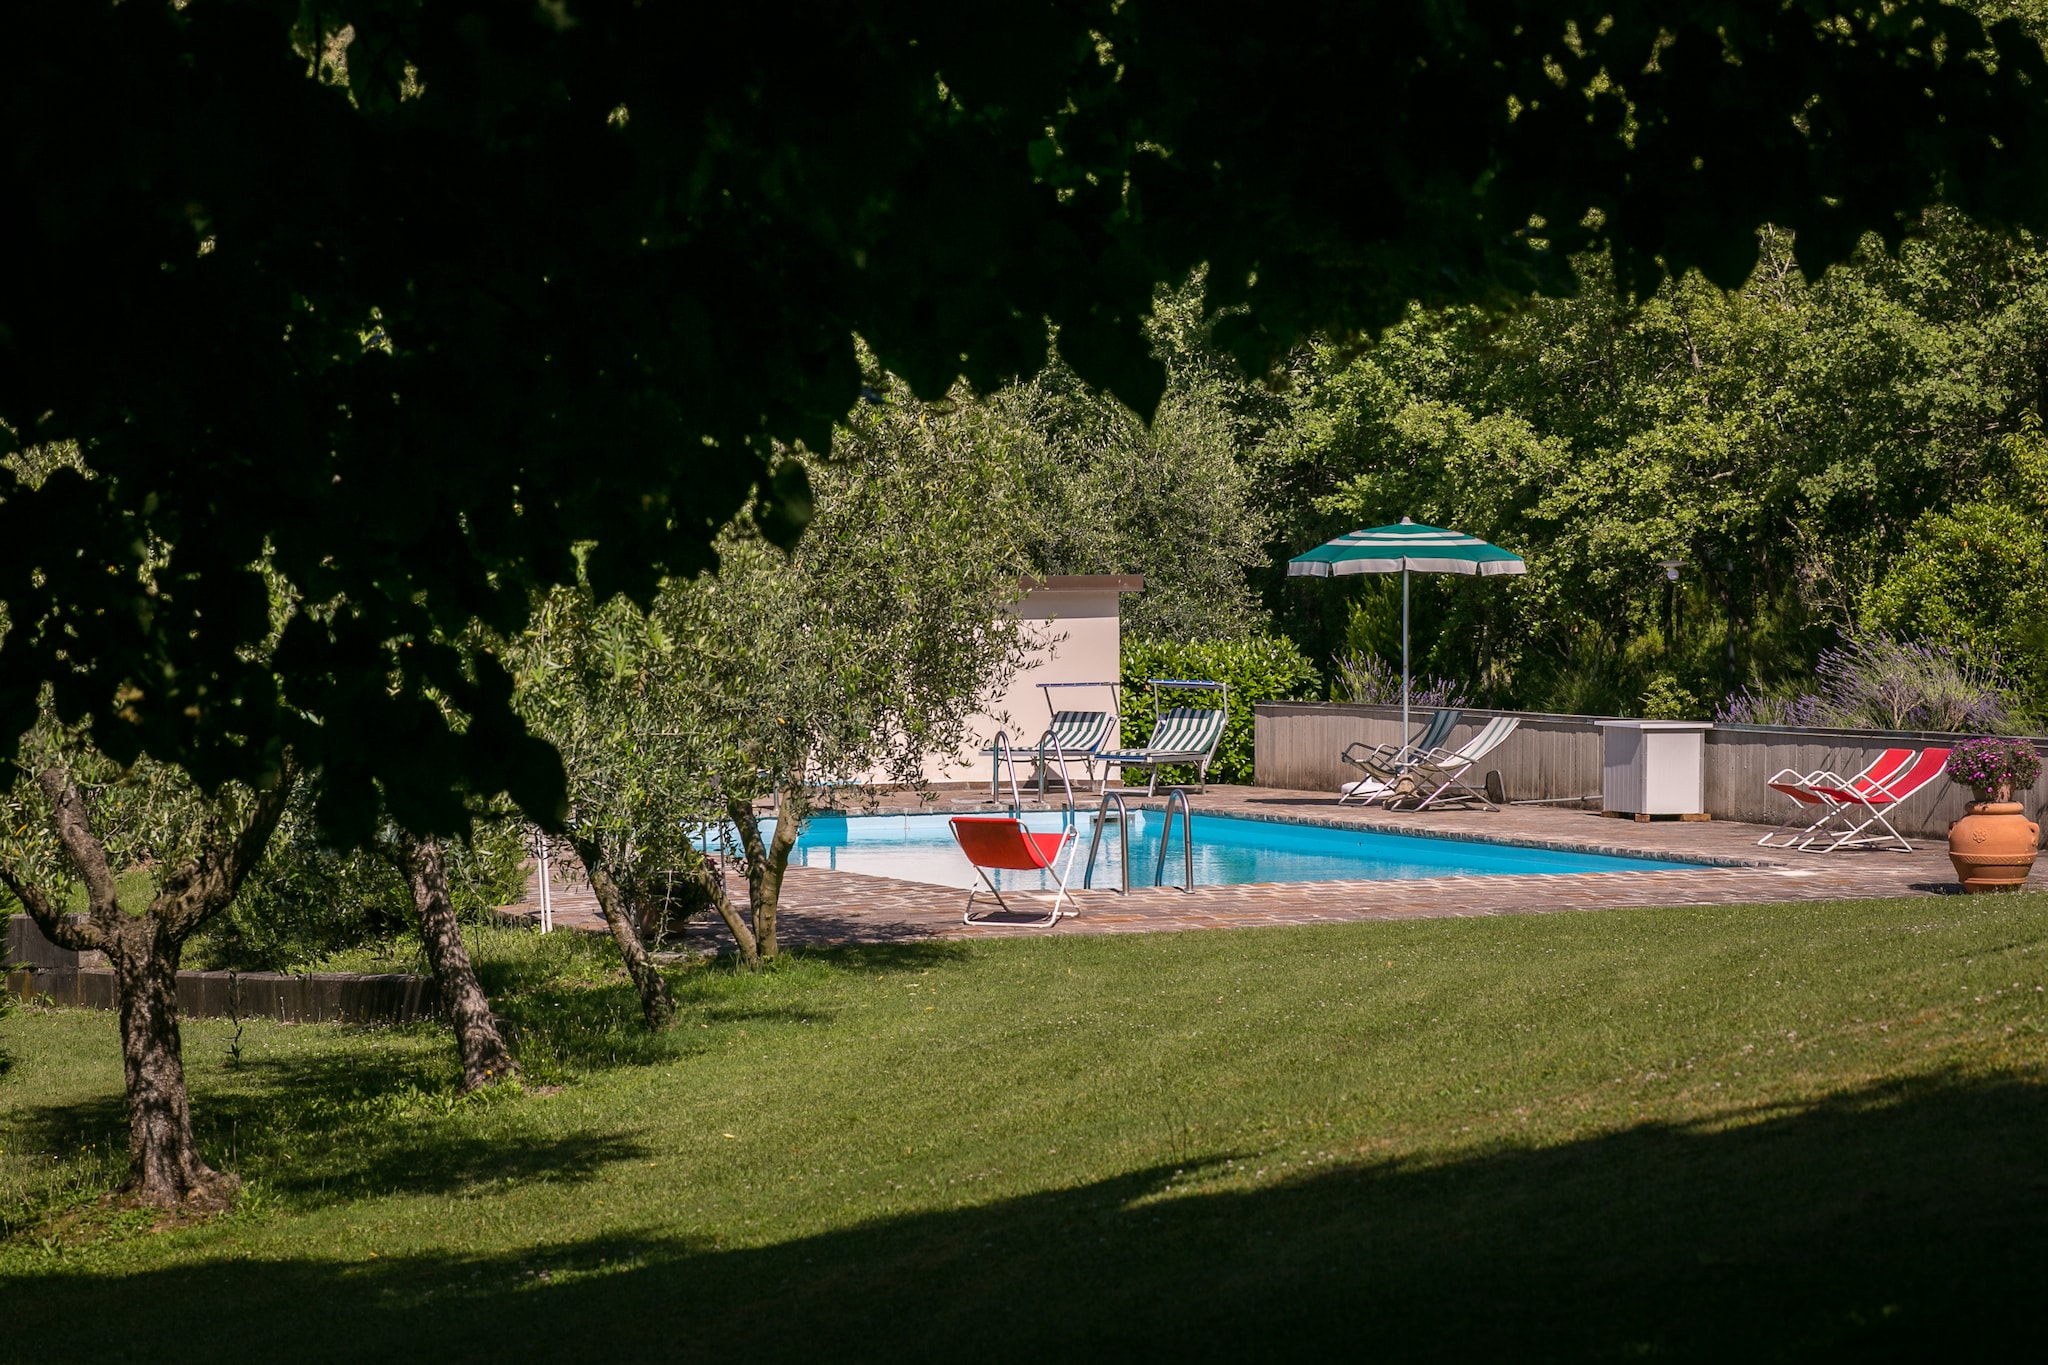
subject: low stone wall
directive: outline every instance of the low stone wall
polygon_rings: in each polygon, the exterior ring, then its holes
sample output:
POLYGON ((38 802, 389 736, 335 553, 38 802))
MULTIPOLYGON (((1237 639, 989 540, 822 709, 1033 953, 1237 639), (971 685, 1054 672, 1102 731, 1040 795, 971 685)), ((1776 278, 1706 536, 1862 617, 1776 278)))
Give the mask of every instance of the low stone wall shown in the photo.
MULTIPOLYGON (((185 1018, 264 1017, 283 1022, 405 1022, 439 1013, 438 987, 430 976, 410 974, 219 972, 183 971, 177 975, 178 1012, 185 1018)), ((100 954, 80 954, 52 945, 25 915, 7 920, 0 965, 27 964, 28 969, 6 973, 5 989, 21 998, 66 1006, 112 1009, 119 1005, 113 972, 95 961, 100 954)))
MULTIPOLYGON (((1966 737, 1934 733, 1826 730, 1785 727, 1716 725, 1706 733, 1704 804, 1714 818, 1776 825, 1792 804, 1763 784, 1784 768, 1802 772, 1826 769, 1847 776, 1862 770, 1886 748, 1954 744, 1966 737)), ((1332 792, 1360 774, 1339 762, 1338 755, 1349 743, 1398 744, 1404 739, 1399 708, 1318 703, 1260 703, 1255 709, 1255 780, 1260 786, 1332 792)), ((1499 771, 1510 801, 1588 799, 1587 805, 1598 805, 1604 739, 1595 717, 1467 709, 1448 743, 1459 745, 1495 715, 1515 715, 1523 724, 1479 769, 1499 771)), ((1962 816, 1971 793, 1940 777, 1889 818, 1904 834, 1918 838, 1944 838, 1950 822, 1962 816)), ((2030 819, 2041 822, 2048 795, 2040 786, 2021 795, 2030 819)), ((2048 738, 2031 741, 2048 756, 2048 738)), ((1417 711, 1412 722, 1419 727, 1427 713, 1417 711)))
MULTIPOLYGON (((288 975, 273 973, 179 972, 177 980, 178 1011, 182 1018, 267 1018, 280 1022, 398 1023, 432 1016, 439 1011, 438 991, 432 977, 407 974, 322 974, 288 975)), ((7 991, 22 999, 64 1006, 114 1010, 119 1003, 112 970, 55 968, 11 972, 5 977, 7 991)))

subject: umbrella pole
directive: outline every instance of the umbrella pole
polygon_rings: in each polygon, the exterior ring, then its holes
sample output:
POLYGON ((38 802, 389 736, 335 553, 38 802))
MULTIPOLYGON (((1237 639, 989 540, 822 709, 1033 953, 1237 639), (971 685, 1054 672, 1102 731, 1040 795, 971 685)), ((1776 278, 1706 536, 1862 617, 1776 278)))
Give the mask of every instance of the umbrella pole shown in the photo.
POLYGON ((1409 643, 1409 571, 1404 563, 1402 575, 1403 668, 1402 691, 1402 732, 1404 736, 1410 733, 1410 666, 1409 643))

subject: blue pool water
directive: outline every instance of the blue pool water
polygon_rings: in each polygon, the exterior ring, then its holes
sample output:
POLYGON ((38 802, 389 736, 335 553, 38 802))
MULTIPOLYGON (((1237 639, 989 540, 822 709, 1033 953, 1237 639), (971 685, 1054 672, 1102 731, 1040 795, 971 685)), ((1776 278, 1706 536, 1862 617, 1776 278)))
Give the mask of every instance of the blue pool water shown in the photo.
MULTIPOLYGON (((1532 875, 1686 868, 1691 864, 1197 814, 1193 817, 1195 884, 1208 885, 1364 879, 1381 880, 1483 875, 1532 875)), ((964 888, 976 884, 975 875, 955 843, 945 815, 857 816, 815 816, 794 848, 792 863, 964 888)), ((1152 885, 1163 814, 1133 811, 1129 836, 1133 886, 1152 885)), ((1105 830, 1092 884, 1100 889, 1119 886, 1120 847, 1113 821, 1105 830)), ((1045 873, 1003 871, 996 874, 1000 889, 1051 889, 1045 873)), ((1071 880, 1078 887, 1087 858, 1093 814, 1079 817, 1079 845, 1071 880)), ((1167 882, 1178 885, 1185 867, 1177 820, 1167 859, 1167 882)), ((1061 829, 1062 815, 1052 812, 1024 815, 1027 829, 1049 832, 1061 829)))

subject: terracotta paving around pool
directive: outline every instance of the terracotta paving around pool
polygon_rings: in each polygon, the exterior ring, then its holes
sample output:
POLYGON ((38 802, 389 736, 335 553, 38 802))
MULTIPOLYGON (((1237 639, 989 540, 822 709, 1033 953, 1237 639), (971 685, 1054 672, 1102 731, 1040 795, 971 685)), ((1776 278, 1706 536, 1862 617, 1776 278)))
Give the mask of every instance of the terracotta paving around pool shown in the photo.
MULTIPOLYGON (((971 927, 960 922, 965 893, 954 888, 819 868, 790 867, 781 900, 780 931, 785 944, 876 943, 1013 934, 1150 932, 1373 920, 1556 912, 1633 906, 1718 904, 1961 893, 1942 845, 1917 839, 1913 853, 1864 849, 1814 855, 1758 848, 1761 827, 1721 822, 1636 822, 1552 807, 1512 807, 1499 811, 1388 812, 1337 806, 1333 796, 1259 788, 1212 786, 1207 794, 1190 794, 1196 812, 1380 830, 1427 837, 1476 838, 1530 846, 1710 863, 1699 869, 1519 876, 1462 876, 1406 881, 1334 881, 1175 889, 1094 890, 1077 893, 1078 915, 1049 930, 1014 923, 971 927)), ((558 867, 552 884, 556 926, 601 931, 603 924, 587 885, 572 867, 558 867)), ((898 798, 873 807, 878 811, 964 813, 988 808, 970 793, 941 792, 933 799, 898 798)), ((714 917, 690 923, 683 946, 698 951, 730 948, 730 938, 714 917)), ((538 913, 538 883, 532 880, 512 913, 538 913)), ((1049 893, 1005 893, 1013 903, 1050 904, 1049 893)), ((1161 809, 1165 802, 1129 794, 1132 808, 1161 809)), ((744 881, 732 877, 734 901, 744 905, 744 881)))

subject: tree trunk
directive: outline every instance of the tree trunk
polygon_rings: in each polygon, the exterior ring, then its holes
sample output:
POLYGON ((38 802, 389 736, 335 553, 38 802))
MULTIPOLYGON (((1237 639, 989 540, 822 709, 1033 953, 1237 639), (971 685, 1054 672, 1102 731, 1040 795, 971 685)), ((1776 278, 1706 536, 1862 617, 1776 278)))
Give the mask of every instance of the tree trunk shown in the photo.
POLYGON ((789 859, 798 835, 801 818, 791 813, 789 801, 780 799, 774 834, 769 841, 762 840, 758 820, 748 799, 728 798, 728 812, 739 831, 745 852, 750 904, 753 916, 753 932, 761 959, 777 955, 777 915, 780 891, 789 859))
POLYGON ((644 1021, 649 1029, 661 1029, 672 1021, 675 1011, 674 999, 667 982, 649 956, 638 926, 637 906, 628 906, 625 893, 605 868, 601 851, 595 840, 577 839, 572 841, 627 970, 640 995, 644 1021))
POLYGON ((757 968, 760 963, 759 947, 750 926, 730 900, 721 867, 705 859, 689 868, 687 874, 697 881, 712 906, 733 937, 743 960, 749 968, 757 968))
POLYGON ((176 993, 179 946, 162 942, 151 919, 134 919, 122 927, 121 941, 107 955, 116 975, 129 1123, 130 1173, 126 1188, 137 1202, 166 1208, 181 1204, 203 1212, 228 1208, 240 1186, 240 1178, 211 1169, 200 1157, 194 1136, 182 1064, 176 993))
POLYGON ((402 833, 398 837, 399 858, 411 888, 419 918, 422 941, 443 1002, 452 1017, 461 1063, 464 1093, 505 1079, 516 1070, 461 938, 439 846, 433 839, 417 839, 402 833))

